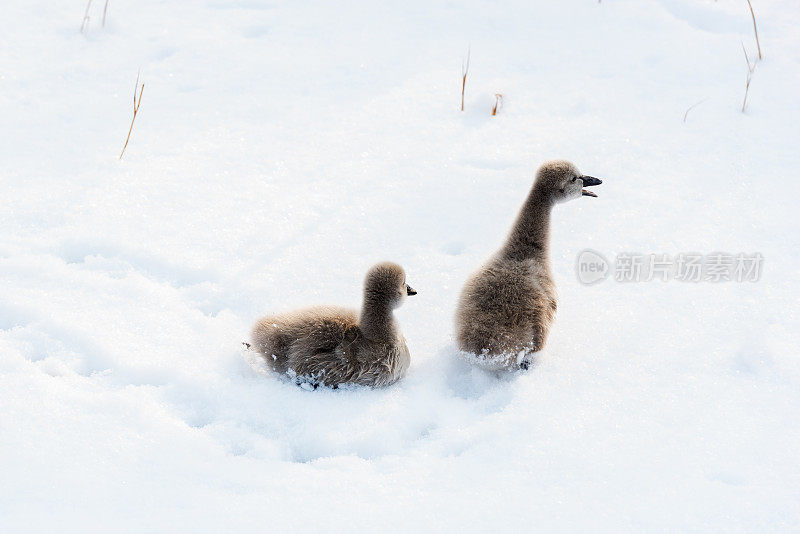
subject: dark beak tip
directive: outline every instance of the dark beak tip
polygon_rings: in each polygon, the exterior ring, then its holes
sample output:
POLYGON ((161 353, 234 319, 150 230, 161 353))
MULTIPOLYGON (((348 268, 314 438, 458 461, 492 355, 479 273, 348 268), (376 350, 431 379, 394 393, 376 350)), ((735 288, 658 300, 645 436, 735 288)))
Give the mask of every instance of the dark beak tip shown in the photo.
POLYGON ((603 183, 601 179, 589 176, 582 176, 581 178, 585 186, 590 186, 599 185, 603 183))
MULTIPOLYGON (((584 186, 594 186, 599 185, 603 183, 601 179, 590 176, 582 176, 581 178, 584 186)), ((582 190, 582 195, 585 196, 597 197, 598 196, 594 193, 585 189, 582 190)))
POLYGON ((417 291, 412 288, 409 286, 407 286, 407 294, 408 296, 412 296, 417 294, 417 291))

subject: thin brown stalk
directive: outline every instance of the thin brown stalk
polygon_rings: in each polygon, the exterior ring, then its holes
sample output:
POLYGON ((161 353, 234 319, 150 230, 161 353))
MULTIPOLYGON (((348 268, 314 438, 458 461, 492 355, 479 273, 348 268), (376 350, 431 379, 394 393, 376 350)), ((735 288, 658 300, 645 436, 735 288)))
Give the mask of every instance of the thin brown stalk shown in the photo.
POLYGON ((89 20, 89 16, 88 15, 92 1, 93 0, 88 0, 84 16, 82 22, 80 30, 81 33, 83 33, 86 26, 89 20))
POLYGON ((745 57, 747 64, 748 72, 746 80, 746 88, 741 111, 744 113, 746 106, 749 89, 753 73, 757 63, 757 59, 751 64, 745 48, 742 42, 742 47, 745 57))
POLYGON ((108 5, 109 0, 106 0, 105 3, 103 13, 102 23, 102 27, 104 27, 105 26, 106 16, 108 5))
POLYGON ((143 82, 140 89, 138 83, 139 79, 139 75, 137 72, 137 77, 133 95, 133 115, 131 123, 124 146, 120 155, 119 158, 121 160, 127 146, 129 142, 132 131, 133 125, 138 112, 144 87, 144 83, 143 82), (137 89, 139 89, 138 99, 137 98, 137 89))
POLYGON ((697 102, 689 107, 686 111, 683 118, 683 119, 684 124, 687 120, 688 115, 690 111, 707 100, 707 98, 697 102))
POLYGON ((755 17, 754 12, 750 0, 747 0, 753 22, 754 28, 755 38, 757 43, 758 53, 758 59, 761 60, 762 56, 760 46, 757 30, 755 17))
POLYGON ((470 48, 468 48, 468 56, 467 54, 466 63, 462 62, 462 82, 461 105, 461 111, 464 111, 464 101, 466 80, 468 72, 469 67, 470 55, 470 48))
POLYGON ((496 99, 495 102, 494 106, 492 110, 492 116, 496 115, 498 110, 502 108, 503 96, 503 95, 498 93, 494 95, 496 99))

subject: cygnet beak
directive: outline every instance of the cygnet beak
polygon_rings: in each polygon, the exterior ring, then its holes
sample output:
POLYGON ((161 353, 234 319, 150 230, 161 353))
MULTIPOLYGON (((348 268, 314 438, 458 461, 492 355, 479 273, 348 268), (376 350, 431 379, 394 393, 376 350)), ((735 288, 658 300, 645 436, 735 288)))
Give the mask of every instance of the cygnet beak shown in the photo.
MULTIPOLYGON (((602 180, 594 177, 584 175, 579 178, 583 181, 583 186, 591 186, 598 185, 602 184, 602 180)), ((598 195, 591 191, 585 190, 587 189, 582 189, 582 196, 586 196, 597 197, 598 195)))
POLYGON ((416 293, 418 292, 408 285, 406 285, 407 294, 408 296, 412 296, 418 294, 416 293))

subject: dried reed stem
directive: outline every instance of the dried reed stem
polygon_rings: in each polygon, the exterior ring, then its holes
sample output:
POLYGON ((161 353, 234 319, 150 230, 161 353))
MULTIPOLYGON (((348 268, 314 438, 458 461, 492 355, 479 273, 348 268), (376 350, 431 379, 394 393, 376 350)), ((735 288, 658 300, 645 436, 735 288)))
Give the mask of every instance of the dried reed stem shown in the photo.
POLYGON ((83 33, 87 23, 89 21, 89 17, 88 15, 92 1, 93 0, 88 0, 85 12, 80 29, 80 32, 83 33))
POLYGON ((466 63, 462 62, 462 82, 461 105, 461 111, 464 111, 464 100, 466 80, 468 72, 469 67, 470 55, 470 48, 468 48, 468 54, 466 59, 466 63))
POLYGON ((748 71, 746 82, 746 88, 741 111, 744 113, 746 106, 749 89, 753 73, 757 63, 757 60, 752 63, 752 65, 750 61, 743 43, 742 42, 742 47, 745 57, 747 63, 748 71))
POLYGON ((137 72, 137 77, 133 95, 133 115, 131 123, 124 146, 120 155, 119 158, 121 160, 127 146, 129 142, 132 131, 133 125, 138 112, 144 87, 144 83, 143 82, 140 89, 138 83, 139 79, 139 75, 137 72), (139 89, 138 100, 137 99, 137 89, 139 89))
POLYGON ((684 115, 683 120, 684 124, 687 121, 688 113, 694 108, 701 104, 707 100, 707 98, 706 98, 699 101, 692 105, 688 108, 687 109, 684 115))
POLYGON ((754 28, 755 38, 757 43, 758 53, 758 59, 761 60, 762 56, 760 46, 757 30, 755 17, 753 9, 750 0, 747 0, 748 4, 751 14, 753 22, 754 28))
POLYGON ((496 99, 494 106, 492 110, 492 116, 496 115, 498 110, 502 108, 503 99, 503 95, 498 93, 494 95, 496 99))

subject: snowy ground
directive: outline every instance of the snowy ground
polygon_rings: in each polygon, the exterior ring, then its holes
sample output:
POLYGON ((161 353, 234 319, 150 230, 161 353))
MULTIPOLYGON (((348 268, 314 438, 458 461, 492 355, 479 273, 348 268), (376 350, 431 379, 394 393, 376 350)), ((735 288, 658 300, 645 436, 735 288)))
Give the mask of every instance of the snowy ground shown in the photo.
POLYGON ((795 531, 800 529, 800 340, 797 208, 800 129, 800 10, 795 0, 753 0, 764 57, 753 76, 747 113, 739 112, 747 70, 740 42, 756 55, 746 0, 672 0, 360 3, 247 0, 110 0, 106 28, 101 28, 103 0, 94 0, 85 33, 79 31, 86 2, 6 1, 0 19, 0 526, 1 532, 321 531, 795 531), (556 208, 552 257, 560 294, 559 314, 547 348, 527 375, 499 378, 460 361, 452 340, 452 314, 461 283, 500 242, 543 159, 570 158, 585 172, 605 179, 597 199, 583 198, 556 208), (384 258, 402 263, 419 294, 397 312, 413 356, 408 378, 384 391, 304 391, 270 377, 240 346, 257 316, 317 302, 358 306, 364 270, 384 258), (762 280, 755 283, 577 283, 575 256, 587 246, 611 257, 619 253, 760 252, 765 257, 762 280), (129 126, 133 86, 139 68, 146 88, 125 159, 117 160, 129 126), (471 47, 465 113, 459 111, 461 62, 471 47), (489 116, 494 92, 505 95, 500 114, 489 116))

